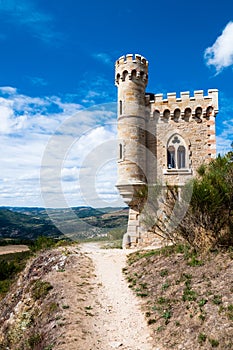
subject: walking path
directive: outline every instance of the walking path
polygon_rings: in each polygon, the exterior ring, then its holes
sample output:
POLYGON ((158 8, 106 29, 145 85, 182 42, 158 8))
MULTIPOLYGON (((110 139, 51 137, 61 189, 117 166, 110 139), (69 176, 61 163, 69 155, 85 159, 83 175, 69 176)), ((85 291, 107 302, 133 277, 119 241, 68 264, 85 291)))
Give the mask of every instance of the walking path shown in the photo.
POLYGON ((140 308, 139 301, 128 287, 125 279, 122 273, 122 269, 126 264, 126 253, 124 250, 110 249, 100 249, 99 244, 95 243, 87 243, 82 245, 81 251, 91 258, 95 266, 96 282, 98 287, 96 290, 96 298, 95 305, 92 306, 93 310, 93 315, 92 319, 93 325, 93 336, 96 340, 94 350, 100 349, 103 350, 119 349, 126 350, 154 350, 150 344, 151 338, 148 327, 140 308))

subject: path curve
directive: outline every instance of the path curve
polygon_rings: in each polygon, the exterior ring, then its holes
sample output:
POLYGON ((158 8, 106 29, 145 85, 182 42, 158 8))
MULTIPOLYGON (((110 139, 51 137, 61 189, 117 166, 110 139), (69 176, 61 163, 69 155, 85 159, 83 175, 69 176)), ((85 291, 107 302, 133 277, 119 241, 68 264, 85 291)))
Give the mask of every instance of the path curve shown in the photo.
POLYGON ((99 243, 84 243, 81 248, 82 252, 88 255, 92 260, 95 266, 96 282, 98 287, 96 290, 96 297, 95 312, 92 319, 93 325, 94 336, 97 340, 95 349, 108 350, 114 349, 131 350, 153 350, 151 343, 152 340, 148 326, 140 308, 139 301, 130 289, 128 288, 127 283, 122 273, 122 269, 126 264, 126 251, 118 249, 100 249, 99 243))

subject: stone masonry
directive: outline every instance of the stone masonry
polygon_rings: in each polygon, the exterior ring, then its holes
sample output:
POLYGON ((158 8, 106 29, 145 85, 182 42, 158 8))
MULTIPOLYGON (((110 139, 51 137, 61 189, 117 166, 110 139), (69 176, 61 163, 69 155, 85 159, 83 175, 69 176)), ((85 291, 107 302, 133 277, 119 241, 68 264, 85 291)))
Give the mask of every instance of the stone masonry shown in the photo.
POLYGON ((135 246, 139 243, 148 242, 148 234, 143 227, 141 220, 143 202, 137 194, 145 191, 146 186, 160 182, 164 185, 173 185, 182 186, 195 175, 198 167, 203 163, 207 163, 216 156, 215 123, 215 117, 218 112, 218 90, 209 88, 208 93, 205 97, 202 90, 194 91, 194 95, 190 97, 190 92, 181 92, 178 98, 175 93, 168 93, 164 100, 163 94, 155 94, 145 92, 148 80, 148 62, 143 56, 130 54, 117 59, 115 66, 115 82, 118 89, 118 140, 119 144, 118 167, 118 180, 116 186, 125 202, 130 208, 129 213, 128 228, 124 238, 123 246, 135 246))

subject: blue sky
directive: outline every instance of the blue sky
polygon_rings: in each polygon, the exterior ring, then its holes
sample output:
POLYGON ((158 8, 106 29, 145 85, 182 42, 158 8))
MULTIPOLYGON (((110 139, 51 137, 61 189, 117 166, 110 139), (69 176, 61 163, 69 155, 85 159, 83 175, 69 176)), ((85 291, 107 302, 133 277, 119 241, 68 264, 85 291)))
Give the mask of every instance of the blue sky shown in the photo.
POLYGON ((138 0, 98 1, 88 1, 0 0, 0 36, 1 54, 0 77, 0 134, 1 142, 0 205, 21 206, 37 206, 50 205, 54 206, 73 205, 87 205, 100 206, 122 204, 114 187, 116 180, 116 169, 113 148, 116 136, 114 104, 116 100, 116 89, 114 85, 114 61, 122 55, 129 53, 140 53, 149 60, 149 82, 147 90, 156 93, 191 91, 203 89, 206 94, 209 88, 219 88, 220 110, 217 120, 217 146, 219 152, 227 152, 232 141, 233 123, 233 4, 230 0, 216 1, 148 1, 144 3, 138 0), (66 150, 63 161, 59 167, 60 178, 63 197, 55 200, 50 198, 59 198, 56 185, 50 190, 51 181, 46 184, 41 181, 41 166, 51 152, 56 159, 60 135, 67 137, 66 150), (84 185, 80 186, 80 171, 85 181, 94 181, 96 194, 87 193, 84 185), (96 149, 104 154, 106 148, 111 151, 101 165, 94 157, 96 149), (97 164, 95 178, 90 179, 93 163, 97 164), (50 193, 52 197, 44 198, 44 193, 50 193), (54 141, 57 148, 50 150, 54 141))

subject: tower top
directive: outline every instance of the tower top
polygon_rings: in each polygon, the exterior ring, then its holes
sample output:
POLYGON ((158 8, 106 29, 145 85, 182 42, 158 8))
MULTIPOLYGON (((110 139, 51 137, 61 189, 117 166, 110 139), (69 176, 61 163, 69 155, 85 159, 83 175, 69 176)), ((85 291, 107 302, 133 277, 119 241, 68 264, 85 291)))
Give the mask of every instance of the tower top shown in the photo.
POLYGON ((143 65, 148 66, 148 60, 147 62, 146 58, 139 54, 127 54, 122 56, 117 60, 116 61, 116 68, 127 63, 132 63, 130 62, 137 63, 141 63, 143 65))
POLYGON ((144 85, 145 86, 147 85, 148 77, 148 62, 144 56, 138 54, 132 55, 134 54, 128 54, 123 56, 122 56, 116 61, 115 66, 115 82, 117 86, 119 85, 120 81, 124 82, 125 81, 133 81, 138 84, 140 83, 144 85))

